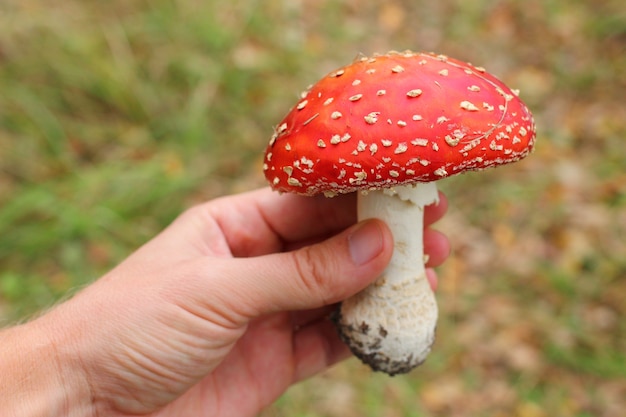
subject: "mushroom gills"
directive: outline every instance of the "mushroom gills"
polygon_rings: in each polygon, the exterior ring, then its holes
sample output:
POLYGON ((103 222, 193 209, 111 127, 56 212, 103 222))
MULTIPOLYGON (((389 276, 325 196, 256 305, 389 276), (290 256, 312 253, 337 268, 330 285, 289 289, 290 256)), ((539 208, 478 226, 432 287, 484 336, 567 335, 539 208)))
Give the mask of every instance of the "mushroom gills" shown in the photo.
POLYGON ((342 339, 350 348, 354 354, 374 370, 393 375, 408 372, 425 361, 434 341, 438 311, 435 297, 427 279, 424 263, 423 238, 423 214, 425 206, 439 201, 435 182, 430 182, 362 193, 358 197, 358 221, 370 218, 382 219, 389 227, 394 237, 394 250, 390 263, 375 282, 359 293, 343 302, 336 313, 334 320, 342 339))

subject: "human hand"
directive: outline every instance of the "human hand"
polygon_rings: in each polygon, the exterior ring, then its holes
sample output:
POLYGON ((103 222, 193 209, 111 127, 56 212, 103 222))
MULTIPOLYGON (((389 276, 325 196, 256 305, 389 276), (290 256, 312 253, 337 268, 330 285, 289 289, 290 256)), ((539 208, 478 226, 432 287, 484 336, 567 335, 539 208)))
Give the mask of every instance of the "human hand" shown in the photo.
MULTIPOLYGON (((73 363, 80 365, 64 375, 63 380, 81 381, 82 396, 90 401, 95 415, 214 416, 252 416, 273 401, 292 384, 308 377, 349 356, 349 352, 327 318, 336 303, 361 290, 380 274, 391 257, 393 242, 387 227, 381 221, 369 220, 356 225, 355 195, 346 195, 330 199, 277 194, 264 189, 214 200, 188 210, 158 236, 137 251, 116 268, 73 298, 39 319, 47 329, 53 329, 58 364, 73 363)), ((427 228, 424 240, 430 268, 443 262, 449 250, 446 238, 438 232, 427 228)), ((442 194, 439 205, 427 207, 424 223, 428 226, 445 214, 447 203, 442 194)), ((429 268, 429 279, 434 289, 436 285, 435 273, 429 268)))

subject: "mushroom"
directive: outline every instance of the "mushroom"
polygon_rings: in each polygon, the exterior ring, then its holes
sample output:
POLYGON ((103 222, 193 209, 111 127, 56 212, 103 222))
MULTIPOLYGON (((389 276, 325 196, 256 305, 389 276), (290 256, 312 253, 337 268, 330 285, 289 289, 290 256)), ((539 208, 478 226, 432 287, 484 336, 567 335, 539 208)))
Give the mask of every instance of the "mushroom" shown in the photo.
POLYGON ((425 206, 438 201, 437 180, 471 170, 480 170, 520 160, 532 152, 535 136, 535 125, 532 115, 516 93, 482 68, 440 55, 406 51, 359 58, 351 64, 330 73, 301 94, 300 99, 276 128, 265 153, 264 174, 274 190, 310 196, 322 193, 328 197, 359 191, 357 207, 359 219, 378 218, 386 222, 394 237, 394 252, 387 268, 374 283, 361 292, 342 302, 334 318, 341 337, 357 357, 373 369, 392 375, 407 372, 424 361, 433 344, 438 312, 435 298, 426 278, 423 249, 423 211, 425 206))

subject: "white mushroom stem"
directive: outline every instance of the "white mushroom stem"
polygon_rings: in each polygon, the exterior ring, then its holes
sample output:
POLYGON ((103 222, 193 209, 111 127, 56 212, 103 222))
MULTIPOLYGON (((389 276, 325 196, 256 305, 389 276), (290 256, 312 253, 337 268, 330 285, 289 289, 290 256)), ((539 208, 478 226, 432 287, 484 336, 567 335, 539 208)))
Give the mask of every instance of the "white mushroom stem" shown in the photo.
POLYGON ((342 303, 336 321, 343 339, 357 356, 375 370, 392 375, 409 371, 423 362, 430 351, 433 343, 438 313, 436 301, 426 276, 423 243, 423 215, 425 206, 439 201, 436 184, 432 182, 377 191, 371 191, 358 197, 358 219, 376 218, 383 220, 390 228, 394 238, 394 253, 388 266, 374 283, 361 292, 342 303))

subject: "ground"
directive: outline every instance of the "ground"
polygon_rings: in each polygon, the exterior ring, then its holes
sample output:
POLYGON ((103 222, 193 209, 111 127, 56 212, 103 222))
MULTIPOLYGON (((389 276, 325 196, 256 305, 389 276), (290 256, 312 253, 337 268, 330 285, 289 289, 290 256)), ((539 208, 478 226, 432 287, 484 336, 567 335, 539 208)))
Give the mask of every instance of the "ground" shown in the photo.
POLYGON ((409 374, 392 378, 372 373, 354 359, 291 389, 261 416, 385 416, 520 416, 621 416, 626 405, 626 151, 626 13, 620 0, 581 1, 401 1, 372 2, 323 0, 318 2, 157 0, 150 1, 8 0, 0 4, 0 312, 4 325, 25 318, 101 275, 193 203, 225 194, 263 186, 262 154, 275 126, 307 85, 361 54, 408 49, 441 53, 485 67, 519 93, 534 113, 538 127, 537 150, 523 162, 494 170, 446 179, 440 183, 450 200, 450 213, 437 227, 449 235, 454 252, 439 270, 441 319, 433 354, 422 367, 409 374))

